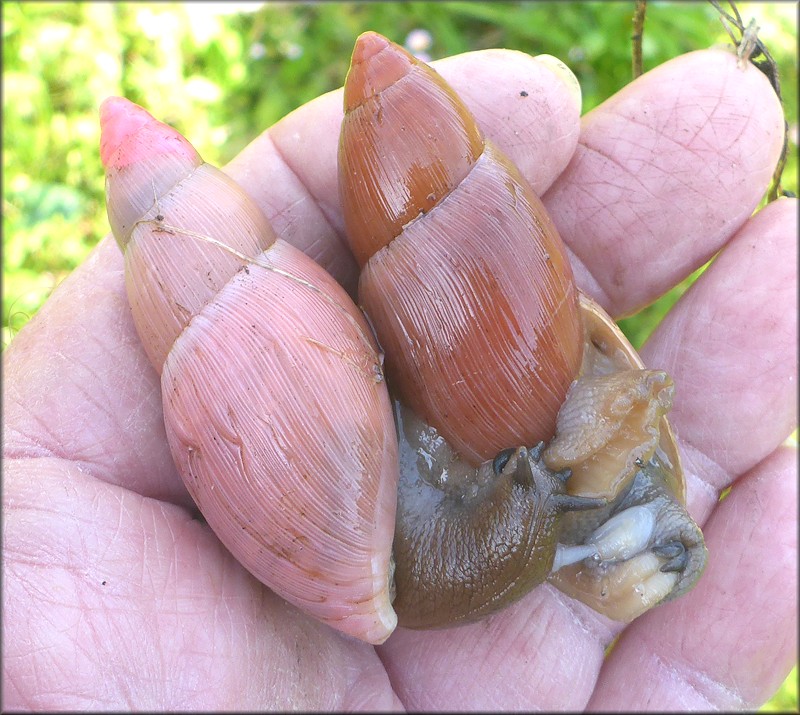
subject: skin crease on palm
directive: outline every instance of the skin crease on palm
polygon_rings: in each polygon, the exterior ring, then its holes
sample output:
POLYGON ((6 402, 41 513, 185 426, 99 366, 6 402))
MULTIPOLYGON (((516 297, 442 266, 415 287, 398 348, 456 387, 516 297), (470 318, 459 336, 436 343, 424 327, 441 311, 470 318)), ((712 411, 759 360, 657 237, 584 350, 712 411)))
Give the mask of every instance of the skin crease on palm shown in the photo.
MULTIPOLYGON (((549 209, 569 249, 578 284, 616 317, 632 313, 656 298, 719 251, 717 259, 660 325, 641 353, 647 364, 670 372, 678 389, 671 417, 687 472, 689 512, 705 531, 710 563, 697 588, 679 600, 654 609, 627 627, 611 622, 545 584, 498 615, 466 627, 430 632, 399 630, 378 649, 346 638, 286 605, 242 569, 200 521, 173 465, 164 435, 158 377, 146 359, 132 324, 123 283, 123 256, 108 237, 61 286, 5 352, 3 510, 3 708, 8 709, 634 709, 752 708, 768 699, 796 660, 797 453, 781 444, 796 425, 797 285, 796 201, 783 198, 750 217, 767 187, 781 147, 783 123, 780 107, 765 77, 755 67, 737 68, 736 57, 724 51, 702 51, 680 57, 644 75, 581 119, 577 86, 551 63, 508 51, 483 51, 451 58, 434 65, 463 97, 483 128, 519 165, 549 209), (606 659, 603 651, 618 634, 620 639, 606 659), (718 493, 732 484, 730 496, 718 503, 718 493)), ((280 236, 302 248, 353 290, 356 267, 344 247, 336 184, 336 149, 343 98, 338 90, 302 107, 260 136, 225 169, 258 201, 280 236)))

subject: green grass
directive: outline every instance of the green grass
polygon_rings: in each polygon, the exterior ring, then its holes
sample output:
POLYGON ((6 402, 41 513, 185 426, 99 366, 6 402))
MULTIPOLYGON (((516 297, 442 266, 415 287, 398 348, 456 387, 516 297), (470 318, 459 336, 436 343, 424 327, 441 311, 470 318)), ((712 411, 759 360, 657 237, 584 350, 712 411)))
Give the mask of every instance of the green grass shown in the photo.
MULTIPOLYGON (((365 3, 270 4, 255 11, 218 14, 218 3, 193 5, 136 3, 3 3, 3 347, 35 313, 55 287, 108 231, 104 202, 104 178, 98 154, 97 106, 108 95, 121 95, 158 111, 158 116, 188 136, 206 160, 219 165, 229 160, 259 132, 304 102, 341 85, 356 35, 369 28, 402 42, 413 29, 424 28, 433 37, 429 53, 432 59, 479 48, 504 47, 559 56, 573 69, 582 86, 585 112, 629 82, 632 2, 549 3, 393 2, 365 3)), ((649 3, 643 48, 645 70, 682 53, 728 40, 714 10, 706 3, 649 3)), ((794 4, 740 4, 743 17, 757 16, 763 38, 780 65, 787 116, 793 135, 785 186, 797 193, 797 34, 794 4)), ((691 277, 655 303, 621 324, 637 348, 691 282, 691 277)), ((765 709, 797 711, 797 676, 795 671, 765 709)))
MULTIPOLYGON (((146 106, 158 108, 159 117, 189 136, 206 160, 218 164, 228 161, 256 134, 305 101, 342 84, 354 38, 366 28, 375 29, 400 42, 415 28, 424 28, 433 36, 429 54, 434 58, 474 49, 498 46, 559 56, 572 67, 580 81, 587 111, 630 81, 630 3, 392 3, 281 4, 265 6, 255 12, 218 14, 216 4, 193 6, 139 3, 3 3, 4 101, 3 246, 3 347, 30 318, 55 287, 76 266, 107 231, 98 141, 97 106, 104 97, 118 93, 146 106)), ((706 4, 649 3, 643 51, 646 70, 684 52, 727 40, 714 10, 706 4)), ((792 22, 786 12, 741 6, 745 16, 758 10, 763 36, 781 63, 788 120, 796 135, 796 59, 792 22)), ((637 347, 678 296, 680 289, 622 324, 637 347)), ((786 186, 797 192, 796 144, 786 172, 786 186)))

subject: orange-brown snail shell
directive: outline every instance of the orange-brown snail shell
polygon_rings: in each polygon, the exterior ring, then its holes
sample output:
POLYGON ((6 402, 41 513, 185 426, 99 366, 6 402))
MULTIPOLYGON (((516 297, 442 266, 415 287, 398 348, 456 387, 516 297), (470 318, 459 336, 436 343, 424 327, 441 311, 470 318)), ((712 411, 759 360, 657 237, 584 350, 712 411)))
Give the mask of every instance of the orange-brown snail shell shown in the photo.
POLYGON ((542 204, 515 166, 483 134, 462 102, 435 71, 380 35, 368 32, 358 39, 344 90, 345 115, 339 144, 340 192, 348 237, 361 270, 358 296, 386 354, 386 370, 400 425, 401 480, 395 543, 396 608, 402 626, 431 627, 473 620, 503 607, 582 554, 571 579, 554 574, 555 583, 616 618, 628 619, 693 582, 706 559, 700 531, 677 504, 682 497, 682 477, 675 446, 663 415, 671 407, 672 382, 663 371, 647 371, 621 333, 599 307, 578 293, 563 243, 542 204), (622 515, 600 532, 600 526, 621 508, 635 521, 633 544, 610 547, 622 528, 622 515), (646 552, 649 565, 630 578, 619 576, 641 553, 646 552), (687 527, 664 526, 662 514, 678 510, 687 527), (646 478, 643 466, 657 462, 646 478), (544 440, 548 448, 530 449, 544 440))

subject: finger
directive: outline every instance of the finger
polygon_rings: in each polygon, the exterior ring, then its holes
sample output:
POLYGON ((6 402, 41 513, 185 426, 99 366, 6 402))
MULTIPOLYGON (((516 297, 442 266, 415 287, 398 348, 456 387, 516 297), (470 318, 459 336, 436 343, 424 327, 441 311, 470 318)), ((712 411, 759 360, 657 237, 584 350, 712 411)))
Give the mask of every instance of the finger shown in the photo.
POLYGON ((579 146, 570 164, 543 199, 573 255, 579 285, 596 298, 615 316, 630 314, 648 304, 709 259, 744 224, 765 191, 781 149, 784 123, 780 105, 766 77, 753 66, 738 69, 736 55, 722 51, 700 51, 678 57, 641 76, 584 117, 579 146))
MULTIPOLYGON (((317 261, 352 292, 357 279, 357 269, 346 245, 337 187, 337 146, 342 113, 341 89, 323 96, 296 110, 259 137, 226 167, 226 171, 252 196, 263 209, 279 236, 293 243, 317 261)), ((565 167, 575 148, 579 126, 579 90, 571 73, 553 58, 537 59, 519 52, 492 50, 464 54, 433 64, 462 97, 489 138, 493 139, 518 162, 538 192, 542 193, 565 167)))
POLYGON ((4 391, 5 459, 26 459, 50 456, 76 462, 86 476, 124 486, 144 496, 171 501, 191 508, 191 501, 175 469, 167 445, 162 416, 160 379, 147 359, 133 324, 124 285, 122 255, 114 242, 108 238, 95 249, 87 261, 62 282, 50 299, 9 345, 3 357, 7 380, 4 391))
POLYGON ((589 708, 595 710, 735 710, 756 708, 775 692, 797 659, 797 454, 794 448, 780 448, 736 483, 728 497, 715 510, 705 529, 709 555, 708 567, 694 591, 678 600, 648 613, 626 629, 605 663, 589 708))
MULTIPOLYGON (((546 701, 546 696, 555 693, 570 699, 568 707, 579 707, 586 701, 594 683, 599 654, 619 626, 606 624, 603 620, 547 589, 540 589, 511 612, 506 611, 493 618, 492 638, 485 631, 473 626, 432 634, 399 631, 380 651, 398 693, 410 707, 456 707, 477 702, 489 707, 496 704, 493 699, 498 692, 510 693, 508 707, 546 707, 563 706, 563 700, 546 701), (529 613, 535 602, 537 615, 546 614, 543 619, 548 625, 557 624, 551 631, 571 633, 569 625, 575 612, 583 615, 580 639, 566 639, 570 646, 568 655, 557 651, 559 647, 544 635, 535 631, 528 622, 519 623, 511 613, 529 613), (504 657, 507 652, 517 655, 517 642, 523 642, 537 655, 534 670, 515 669, 514 663, 526 662, 525 652, 519 657, 504 657), (568 673, 576 672, 579 677, 568 683, 558 678, 563 666, 568 673), (455 658, 456 678, 444 672, 455 658), (493 677, 486 663, 495 668, 493 677), (506 630, 503 626, 506 622, 514 624, 506 630)), ((663 124, 674 111, 674 105, 653 108, 662 114, 654 118, 663 124)), ((696 196, 687 192, 680 200, 696 200, 696 196)), ((715 95, 718 103, 722 88, 717 85, 715 95)), ((563 184, 560 178, 549 197, 563 184)), ((585 176, 583 180, 590 189, 592 182, 585 176)), ((681 150, 690 156, 694 150, 690 144, 689 151, 681 150)), ((713 146, 711 152, 721 151, 719 146, 713 146)), ((561 201, 569 201, 562 194, 561 201)))
POLYGON ((721 490, 730 484, 737 475, 749 470, 782 443, 797 423, 797 325, 796 312, 797 278, 796 200, 782 199, 770 205, 749 220, 666 317, 641 352, 645 361, 669 371, 675 381, 676 393, 670 421, 681 444, 689 490, 690 510, 702 522, 721 490))
POLYGON ((183 509, 139 496, 128 490, 87 478, 80 468, 49 457, 4 465, 3 612, 4 649, 3 704, 10 710, 197 710, 217 712, 232 710, 305 710, 398 709, 399 705, 374 650, 308 619, 262 586, 239 565, 204 524, 190 518, 183 509))
POLYGON ((582 710, 593 691, 603 660, 604 646, 613 638, 613 629, 606 620, 583 605, 568 598, 547 584, 537 588, 518 603, 475 624, 437 631, 414 631, 398 628, 388 641, 377 649, 395 690, 407 709, 416 711, 453 710, 582 710))

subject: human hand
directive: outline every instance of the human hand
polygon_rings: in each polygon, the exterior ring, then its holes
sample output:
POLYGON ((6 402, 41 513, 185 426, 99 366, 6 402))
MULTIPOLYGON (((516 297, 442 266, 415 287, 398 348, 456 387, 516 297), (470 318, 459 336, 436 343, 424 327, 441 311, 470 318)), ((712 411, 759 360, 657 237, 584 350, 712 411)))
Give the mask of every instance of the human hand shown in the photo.
MULTIPOLYGON (((752 67, 743 73, 727 53, 703 52, 681 57, 638 80, 579 122, 573 96, 549 66, 516 53, 484 52, 449 59, 436 66, 468 103, 483 127, 520 166, 543 198, 570 249, 579 285, 615 315, 631 313, 672 286, 722 248, 724 252, 664 321, 642 352, 646 363, 668 370, 678 388, 671 421, 681 445, 687 475, 689 512, 704 527, 710 554, 708 570, 692 593, 645 615, 624 629, 544 585, 510 609, 474 625, 436 632, 398 631, 378 649, 346 639, 284 604, 245 572, 200 521, 171 461, 162 424, 159 381, 141 349, 129 315, 118 248, 107 239, 65 283, 6 351, 4 507, 4 705, 9 708, 390 708, 529 708, 579 709, 747 707, 765 700, 783 678, 795 653, 796 455, 780 444, 795 424, 796 333, 793 309, 796 286, 795 201, 781 200, 749 219, 769 180, 780 146, 783 119, 765 78, 752 67), (605 662, 603 651, 618 632, 621 638, 605 662), (717 504, 719 490, 736 483, 727 500, 717 504)), ((352 289, 356 267, 343 247, 334 168, 342 99, 338 91, 306 105, 257 139, 226 169, 257 200, 281 236, 300 246, 352 289)))

